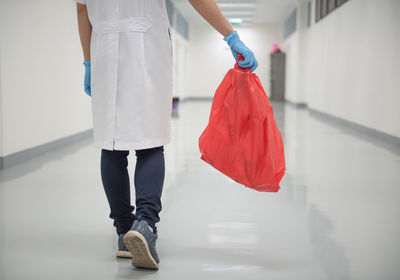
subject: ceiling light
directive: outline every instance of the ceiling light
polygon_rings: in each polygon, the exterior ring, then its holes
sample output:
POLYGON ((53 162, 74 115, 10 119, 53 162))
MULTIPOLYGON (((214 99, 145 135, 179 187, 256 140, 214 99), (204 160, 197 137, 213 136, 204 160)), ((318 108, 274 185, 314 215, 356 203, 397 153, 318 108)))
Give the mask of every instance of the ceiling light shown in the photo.
POLYGON ((228 20, 230 24, 234 25, 238 25, 242 23, 244 21, 240 18, 229 18, 228 20))

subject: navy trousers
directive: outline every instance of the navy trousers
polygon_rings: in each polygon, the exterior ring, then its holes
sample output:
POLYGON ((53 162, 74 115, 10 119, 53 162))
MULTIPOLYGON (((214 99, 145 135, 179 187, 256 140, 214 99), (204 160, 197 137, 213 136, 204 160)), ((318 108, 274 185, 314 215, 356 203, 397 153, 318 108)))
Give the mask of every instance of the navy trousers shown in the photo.
POLYGON ((165 174, 164 148, 161 146, 153 148, 140 150, 136 150, 136 164, 134 176, 134 180, 136 201, 136 213, 134 214, 135 207, 131 205, 130 188, 130 183, 128 171, 128 159, 129 151, 121 151, 115 150, 111 151, 102 149, 101 154, 101 175, 104 188, 110 208, 110 213, 109 217, 114 220, 114 225, 118 234, 125 233, 130 230, 134 220, 146 220, 156 233, 156 228, 155 224, 160 221, 159 214, 162 208, 161 201, 161 197, 165 174))

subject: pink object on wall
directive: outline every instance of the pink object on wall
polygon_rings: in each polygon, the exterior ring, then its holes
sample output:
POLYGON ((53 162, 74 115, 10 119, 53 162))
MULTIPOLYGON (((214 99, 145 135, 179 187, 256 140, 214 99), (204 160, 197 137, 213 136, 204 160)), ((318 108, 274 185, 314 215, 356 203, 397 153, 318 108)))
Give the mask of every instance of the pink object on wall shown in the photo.
POLYGON ((281 51, 278 44, 273 44, 271 50, 272 53, 277 52, 281 52, 281 51))

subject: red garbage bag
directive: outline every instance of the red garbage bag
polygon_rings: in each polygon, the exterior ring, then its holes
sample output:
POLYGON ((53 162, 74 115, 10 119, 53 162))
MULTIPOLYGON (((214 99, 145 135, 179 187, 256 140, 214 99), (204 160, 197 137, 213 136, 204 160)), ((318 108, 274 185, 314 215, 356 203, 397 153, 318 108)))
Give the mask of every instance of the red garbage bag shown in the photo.
POLYGON ((257 75, 251 72, 250 68, 242 69, 236 63, 234 68, 229 70, 216 91, 214 96, 208 125, 199 138, 199 148, 202 155, 201 159, 208 163, 221 172, 237 182, 255 190, 269 192, 277 192, 280 188, 279 184, 285 172, 284 148, 281 134, 274 119, 273 111, 266 94, 257 75))

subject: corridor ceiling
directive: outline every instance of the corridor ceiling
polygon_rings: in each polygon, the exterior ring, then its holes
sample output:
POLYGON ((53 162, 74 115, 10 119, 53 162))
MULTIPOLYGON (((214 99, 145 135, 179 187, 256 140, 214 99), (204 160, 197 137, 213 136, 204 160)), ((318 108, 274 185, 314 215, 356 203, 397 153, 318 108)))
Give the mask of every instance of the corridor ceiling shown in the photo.
MULTIPOLYGON (((217 0, 216 2, 224 14, 231 22, 240 21, 247 24, 260 23, 283 22, 285 19, 294 8, 298 0, 240 0, 217 0)), ((188 0, 173 0, 175 6, 190 23, 206 23, 197 13, 190 4, 188 0)))

